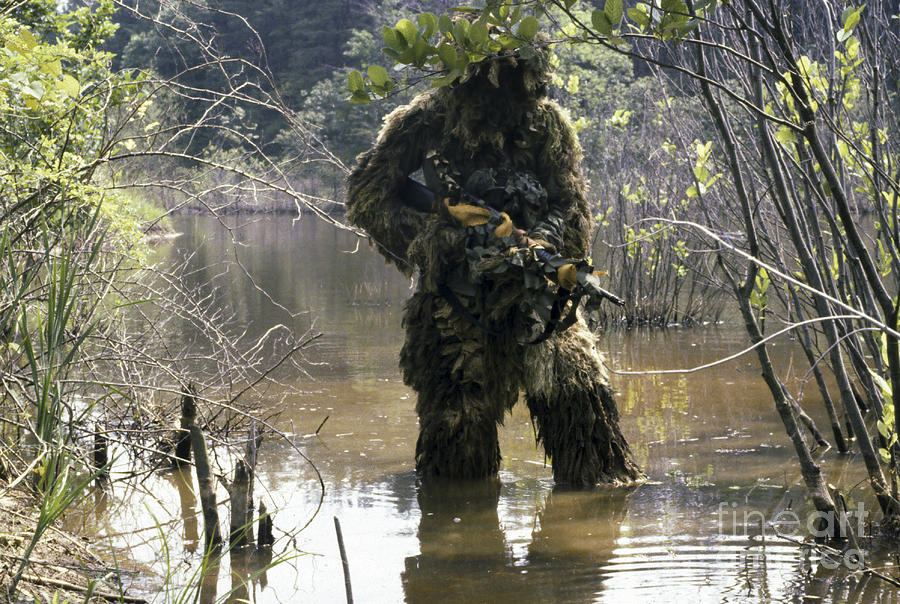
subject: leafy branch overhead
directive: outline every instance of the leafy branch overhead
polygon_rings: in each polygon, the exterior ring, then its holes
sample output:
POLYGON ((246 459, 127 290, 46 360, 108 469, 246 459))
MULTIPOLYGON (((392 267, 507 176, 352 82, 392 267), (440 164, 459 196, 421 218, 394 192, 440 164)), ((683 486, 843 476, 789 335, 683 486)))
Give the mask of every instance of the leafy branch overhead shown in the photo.
MULTIPOLYGON (((405 18, 398 21, 395 27, 384 26, 382 36, 386 47, 381 50, 394 62, 394 70, 412 67, 429 71, 435 87, 453 83, 460 77, 469 63, 481 61, 488 56, 504 50, 514 50, 530 43, 538 33, 538 19, 532 15, 523 15, 522 7, 505 3, 491 6, 483 10, 456 7, 457 18, 444 14, 438 16, 428 12, 418 15, 415 23, 405 18)), ((365 75, 355 70, 349 73, 350 101, 361 104, 368 103, 376 97, 384 97, 398 85, 397 78, 389 76, 387 70, 381 66, 371 65, 365 75)))
MULTIPOLYGON (((399 20, 394 27, 384 26, 382 36, 385 46, 381 51, 393 61, 392 71, 404 72, 409 68, 421 69, 434 87, 446 86, 459 80, 469 63, 476 63, 500 52, 517 50, 534 44, 540 28, 539 16, 561 10, 570 16, 578 0, 538 0, 530 4, 530 15, 522 7, 527 5, 509 0, 490 0, 485 8, 456 7, 447 14, 420 13, 414 21, 404 18, 399 20)), ((606 0, 603 8, 594 9, 590 14, 591 25, 577 23, 581 32, 577 38, 567 37, 568 42, 599 42, 623 48, 628 46, 621 27, 625 22, 630 33, 641 34, 649 33, 663 40, 679 40, 698 26, 699 18, 691 16, 682 0, 664 0, 648 4, 641 2, 627 11, 627 22, 622 0, 606 0)), ((353 70, 348 75, 349 100, 354 103, 365 104, 387 95, 406 82, 405 75, 392 76, 383 66, 371 65, 364 72, 353 70)), ((703 0, 694 9, 694 15, 715 10, 718 0, 703 0)))

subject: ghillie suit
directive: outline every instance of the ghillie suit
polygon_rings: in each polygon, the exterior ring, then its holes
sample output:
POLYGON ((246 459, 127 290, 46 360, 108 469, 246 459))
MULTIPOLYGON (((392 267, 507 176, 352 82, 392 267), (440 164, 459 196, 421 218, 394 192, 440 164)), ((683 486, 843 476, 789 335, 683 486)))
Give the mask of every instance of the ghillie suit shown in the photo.
POLYGON ((618 415, 594 338, 583 320, 537 345, 529 345, 535 334, 535 308, 524 287, 522 271, 498 269, 505 251, 482 249, 473 261, 471 234, 444 211, 430 214, 408 208, 399 195, 409 175, 422 167, 427 185, 442 198, 458 199, 461 187, 507 213, 532 241, 570 258, 583 258, 589 251, 590 214, 579 169, 580 149, 574 131, 558 106, 545 97, 550 75, 545 52, 527 48, 472 64, 459 83, 427 92, 390 114, 372 149, 360 155, 348 183, 348 221, 368 231, 382 254, 408 276, 418 267, 418 289, 405 307, 406 336, 399 360, 405 383, 416 390, 420 432, 416 450, 416 469, 422 477, 481 478, 495 475, 500 463, 498 428, 523 388, 538 437, 552 463, 555 483, 577 487, 634 480, 641 474, 618 427, 618 415))

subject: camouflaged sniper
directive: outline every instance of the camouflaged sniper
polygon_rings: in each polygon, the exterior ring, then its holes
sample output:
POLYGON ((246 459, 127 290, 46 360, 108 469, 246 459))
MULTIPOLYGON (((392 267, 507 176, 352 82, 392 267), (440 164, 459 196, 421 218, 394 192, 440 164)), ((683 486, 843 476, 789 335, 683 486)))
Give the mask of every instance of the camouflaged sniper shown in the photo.
POLYGON ((407 207, 399 196, 408 176, 421 168, 428 187, 440 197, 455 198, 463 188, 505 212, 532 239, 570 259, 588 256, 590 213, 579 168, 580 150, 573 129, 560 108, 546 97, 549 74, 546 52, 529 47, 471 64, 459 83, 425 92, 389 115, 372 149, 360 155, 348 181, 347 219, 370 234, 379 251, 406 275, 417 274, 416 291, 406 305, 403 321, 406 333, 399 359, 405 383, 416 390, 420 432, 416 449, 416 469, 423 478, 483 478, 496 476, 500 460, 498 427, 523 390, 541 444, 552 463, 555 482, 580 488, 602 482, 628 482, 642 476, 618 427, 618 415, 594 336, 580 317, 572 327, 535 346, 525 345, 541 322, 520 274, 498 268, 507 250, 496 239, 479 244, 447 213, 430 214, 407 207), (450 286, 467 312, 488 327, 490 334, 474 325, 439 292, 450 286), (472 270, 469 260, 473 251, 480 258, 472 270))

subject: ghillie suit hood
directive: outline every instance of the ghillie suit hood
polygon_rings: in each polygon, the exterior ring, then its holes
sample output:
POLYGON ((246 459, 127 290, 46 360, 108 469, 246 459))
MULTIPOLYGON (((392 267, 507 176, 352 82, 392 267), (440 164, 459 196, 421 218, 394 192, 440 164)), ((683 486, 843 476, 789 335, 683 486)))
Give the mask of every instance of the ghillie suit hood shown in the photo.
POLYGON ((446 113, 445 135, 462 144, 467 149, 475 153, 480 147, 490 147, 500 152, 504 151, 509 142, 506 137, 513 136, 521 128, 529 128, 541 101, 546 99, 551 77, 548 50, 528 46, 516 52, 505 52, 469 65, 457 84, 445 89, 441 100, 446 113))

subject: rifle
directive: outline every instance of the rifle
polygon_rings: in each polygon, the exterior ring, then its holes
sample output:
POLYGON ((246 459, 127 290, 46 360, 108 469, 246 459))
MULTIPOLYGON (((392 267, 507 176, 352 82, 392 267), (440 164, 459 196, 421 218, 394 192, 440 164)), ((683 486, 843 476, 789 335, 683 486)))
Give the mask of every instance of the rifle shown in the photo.
MULTIPOLYGON (((575 323, 577 307, 582 299, 586 299, 585 307, 588 312, 597 308, 604 299, 623 307, 624 300, 602 288, 599 282, 599 272, 585 259, 576 260, 567 259, 538 245, 527 249, 534 255, 542 276, 557 284, 559 288, 544 331, 532 344, 545 340, 558 326, 562 331, 575 323), (570 299, 573 303, 569 315, 560 322, 561 311, 570 299)), ((492 227, 492 236, 506 240, 515 228, 509 216, 497 210, 469 192, 461 191, 461 204, 450 205, 445 201, 446 207, 450 214, 464 226, 477 226, 492 227)), ((427 213, 437 212, 436 194, 422 184, 408 177, 400 193, 400 197, 405 204, 414 209, 427 213)), ((458 300, 452 295, 450 301, 454 307, 462 307, 458 300)), ((476 321, 480 328, 486 329, 481 323, 476 321)), ((466 314, 470 321, 474 319, 466 314)))

